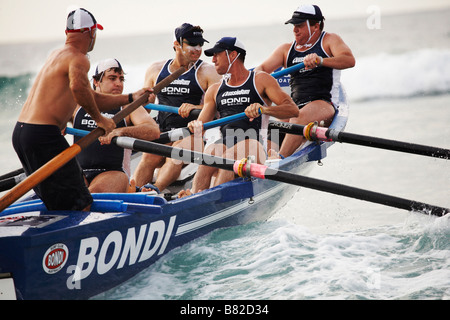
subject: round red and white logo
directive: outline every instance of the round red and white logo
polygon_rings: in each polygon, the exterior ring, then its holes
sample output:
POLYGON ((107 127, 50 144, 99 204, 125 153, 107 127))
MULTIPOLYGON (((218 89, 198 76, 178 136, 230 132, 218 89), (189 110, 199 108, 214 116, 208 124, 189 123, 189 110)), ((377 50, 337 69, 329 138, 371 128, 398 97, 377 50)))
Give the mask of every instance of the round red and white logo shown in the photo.
POLYGON ((69 252, 67 246, 61 243, 53 245, 48 249, 44 255, 43 262, 43 268, 46 273, 50 274, 54 274, 61 270, 64 266, 68 260, 69 252))

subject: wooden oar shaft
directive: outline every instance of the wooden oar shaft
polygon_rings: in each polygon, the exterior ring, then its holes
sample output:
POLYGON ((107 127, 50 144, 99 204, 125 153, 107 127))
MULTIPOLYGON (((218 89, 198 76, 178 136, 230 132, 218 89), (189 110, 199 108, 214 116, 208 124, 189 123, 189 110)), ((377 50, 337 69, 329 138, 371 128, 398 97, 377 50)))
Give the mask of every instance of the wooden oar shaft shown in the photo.
POLYGON ((17 200, 34 187, 43 181, 73 158, 81 151, 81 147, 77 144, 74 144, 59 154, 40 168, 30 175, 25 180, 18 184, 13 188, 5 195, 1 198, 0 203, 0 212, 9 206, 9 205, 17 200))
MULTIPOLYGON (((416 211, 427 214, 442 216, 450 211, 448 208, 439 207, 416 201, 404 199, 362 189, 352 187, 326 181, 303 176, 253 163, 249 166, 241 166, 243 173, 253 177, 282 182, 348 197, 380 204, 410 211, 416 211)), ((184 161, 206 165, 239 173, 240 162, 230 159, 226 159, 197 152, 168 146, 146 141, 125 137, 113 138, 113 142, 121 147, 139 151, 151 153, 184 161)))
MULTIPOLYGON (((85 148, 104 134, 104 129, 100 128, 96 128, 77 142, 48 162, 29 176, 25 180, 18 184, 0 199, 0 212, 6 208, 21 197, 27 192, 43 181, 71 160, 85 148)), ((147 92, 116 114, 113 119, 116 124, 142 105, 148 100, 149 93, 147 92)), ((185 72, 185 68, 180 68, 157 84, 153 89, 154 94, 159 93, 162 89, 176 79, 183 73, 185 72)))
POLYGON ((377 148, 420 155, 446 159, 450 159, 450 150, 448 149, 422 145, 394 140, 361 135, 346 132, 328 128, 298 125, 284 122, 274 121, 269 122, 269 129, 278 129, 282 132, 290 134, 301 135, 312 140, 330 141, 346 143, 377 148))

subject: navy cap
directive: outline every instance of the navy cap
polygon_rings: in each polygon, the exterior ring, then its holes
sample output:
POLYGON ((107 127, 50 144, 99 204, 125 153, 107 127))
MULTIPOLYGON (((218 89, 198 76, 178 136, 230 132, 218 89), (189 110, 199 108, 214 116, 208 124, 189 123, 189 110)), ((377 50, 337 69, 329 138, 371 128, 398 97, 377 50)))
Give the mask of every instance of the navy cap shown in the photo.
POLYGON ((239 40, 235 37, 223 37, 217 42, 216 43, 213 48, 204 51, 205 55, 208 56, 212 56, 216 53, 218 53, 226 50, 235 51, 242 54, 246 54, 246 50, 244 44, 239 40))
POLYGON ((203 30, 188 23, 183 23, 183 24, 175 29, 175 40, 179 42, 181 45, 182 39, 186 39, 189 43, 194 44, 202 44, 205 42, 210 42, 203 38, 203 30))
POLYGON ((321 21, 325 19, 322 14, 321 10, 320 9, 317 5, 301 5, 301 6, 297 8, 295 12, 293 14, 291 19, 285 22, 285 24, 289 24, 290 23, 295 25, 306 21, 307 20, 312 20, 321 21))

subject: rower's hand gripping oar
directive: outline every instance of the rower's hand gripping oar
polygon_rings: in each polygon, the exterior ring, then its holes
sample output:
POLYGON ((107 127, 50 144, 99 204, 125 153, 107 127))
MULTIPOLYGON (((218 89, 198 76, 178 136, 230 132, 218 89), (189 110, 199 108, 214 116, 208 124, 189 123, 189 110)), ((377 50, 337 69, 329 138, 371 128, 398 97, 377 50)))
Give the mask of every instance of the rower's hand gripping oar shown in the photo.
MULTIPOLYGON (((11 172, 4 175, 0 176, 0 192, 2 192, 10 189, 25 179, 23 167, 19 169, 11 172)), ((186 128, 182 128, 167 132, 162 132, 160 138, 153 142, 163 143, 167 143, 172 141, 176 141, 189 136, 192 133, 186 128)), ((303 62, 270 74, 275 78, 279 78, 299 70, 305 67, 303 62)), ((178 113, 178 107, 164 106, 152 104, 149 104, 144 107, 147 109, 174 113, 178 113)), ((84 137, 86 135, 91 131, 85 131, 71 128, 67 128, 66 133, 84 137)), ((189 118, 196 119, 200 113, 201 109, 194 109, 189 113, 189 118)), ((219 123, 215 124, 211 123, 211 127, 206 127, 205 130, 218 126, 224 125, 231 122, 219 123)), ((246 118, 243 117, 235 120, 242 120, 246 118)))
POLYGON ((292 66, 273 73, 271 74, 274 78, 278 78, 277 79, 286 75, 289 74, 293 73, 299 70, 304 68, 305 66, 303 62, 300 63, 292 66))
MULTIPOLYGON (((189 136, 191 133, 187 127, 182 128, 178 128, 174 130, 166 132, 161 133, 160 138, 153 142, 162 143, 166 143, 176 141, 189 136)), ((236 121, 246 119, 245 113, 239 113, 239 114, 224 118, 219 119, 204 124, 204 130, 223 125, 236 121), (235 116, 237 118, 231 118, 235 116)), ((277 79, 297 71, 305 67, 304 63, 303 62, 281 70, 277 72, 270 74, 277 79)), ((178 114, 178 107, 154 104, 149 104, 144 107, 149 110, 153 110, 178 114)), ((190 117, 197 117, 202 109, 193 109, 190 113, 190 117)))
POLYGON ((450 150, 448 149, 434 147, 393 140, 379 138, 350 133, 338 130, 328 128, 320 127, 315 123, 311 123, 306 126, 283 122, 275 121, 269 121, 269 129, 278 129, 282 132, 296 135, 300 135, 311 141, 329 141, 353 144, 402 152, 439 158, 450 159, 450 150))
MULTIPOLYGON (((179 128, 166 132, 161 133, 160 138, 152 142, 162 143, 166 143, 176 141, 189 136, 192 134, 187 126, 182 128, 179 128)), ((206 130, 216 127, 225 125, 236 121, 243 120, 248 118, 244 111, 237 114, 215 120, 208 122, 203 124, 203 129, 206 130)), ((151 104, 149 104, 145 106, 145 108, 153 110, 175 113, 177 113, 178 108, 170 106, 151 104)), ((193 111, 200 110, 198 109, 194 109, 193 111)), ((261 110, 259 110, 259 114, 261 114, 261 110)))
POLYGON ((241 161, 237 161, 179 148, 176 148, 161 144, 127 137, 116 137, 111 141, 120 147, 139 151, 151 153, 184 161, 192 162, 232 171, 241 176, 249 176, 264 179, 277 181, 322 191, 397 208, 412 211, 417 211, 421 213, 442 216, 450 212, 450 209, 431 205, 411 200, 404 199, 392 196, 339 184, 307 177, 280 170, 263 165, 254 163, 249 164, 241 161))
MULTIPOLYGON (((167 132, 162 133, 159 139, 152 141, 158 143, 167 143, 173 141, 177 141, 180 139, 187 137, 191 135, 191 133, 188 127, 183 127, 167 132)), ((210 129, 216 127, 224 125, 240 120, 248 119, 247 115, 244 112, 215 120, 203 124, 204 130, 210 129)), ((83 136, 88 135, 89 131, 67 127, 65 133, 77 136, 83 136)), ((168 106, 155 105, 159 107, 159 110, 163 110, 168 106)), ((167 107, 170 108, 176 108, 174 107, 167 107)), ((258 112, 261 114, 261 111, 258 112)))
MULTIPOLYGON (((104 134, 104 129, 98 127, 92 131, 87 135, 62 152, 33 173, 20 183, 18 184, 0 199, 0 212, 17 200, 26 193, 47 178, 57 170, 63 166, 72 159, 84 149, 104 134)), ((116 114, 113 119, 116 124, 146 102, 149 96, 149 92, 147 92, 116 114)), ((153 93, 156 94, 186 71, 183 66, 154 86, 153 93)))

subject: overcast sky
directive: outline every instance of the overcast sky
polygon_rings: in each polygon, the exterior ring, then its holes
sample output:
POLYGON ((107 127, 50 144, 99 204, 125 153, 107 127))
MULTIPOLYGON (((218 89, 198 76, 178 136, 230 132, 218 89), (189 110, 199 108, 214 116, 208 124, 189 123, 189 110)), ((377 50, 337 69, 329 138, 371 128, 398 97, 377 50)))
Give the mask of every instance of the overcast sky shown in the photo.
MULTIPOLYGON (((99 23, 103 25, 105 29, 102 33, 102 37, 110 37, 126 35, 157 33, 171 31, 177 26, 185 22, 196 24, 208 29, 262 24, 281 23, 289 19, 293 12, 300 4, 309 3, 296 0, 229 0, 220 2, 212 0, 168 0, 164 1, 148 0, 43 0, 35 1, 23 0, 0 0, 0 43, 34 41, 63 40, 65 36, 64 32, 67 14, 72 8, 83 7, 93 13, 99 23)), ((382 15, 396 13, 450 7, 450 0, 332 0, 317 0, 311 3, 319 5, 325 17, 331 19, 359 16, 369 16, 368 9, 372 6, 379 6, 382 15)))

